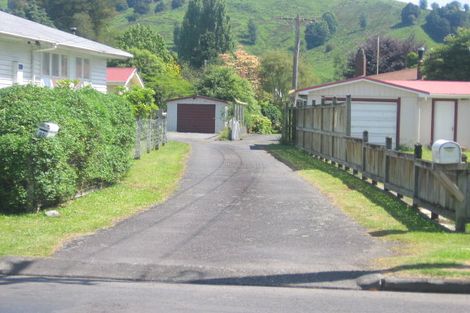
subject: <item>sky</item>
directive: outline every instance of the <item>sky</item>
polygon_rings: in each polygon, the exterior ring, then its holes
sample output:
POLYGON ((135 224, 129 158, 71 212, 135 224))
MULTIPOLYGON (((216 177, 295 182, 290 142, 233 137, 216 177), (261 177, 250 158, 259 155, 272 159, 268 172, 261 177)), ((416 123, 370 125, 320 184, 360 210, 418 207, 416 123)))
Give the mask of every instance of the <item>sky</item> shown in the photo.
MULTIPOLYGON (((435 2, 442 6, 453 1, 447 0, 428 0, 429 5, 430 5, 435 2)), ((419 0, 398 0, 398 1, 407 3, 410 2, 414 3, 415 4, 419 4, 419 0)), ((456 0, 463 4, 470 4, 470 0, 456 0)))

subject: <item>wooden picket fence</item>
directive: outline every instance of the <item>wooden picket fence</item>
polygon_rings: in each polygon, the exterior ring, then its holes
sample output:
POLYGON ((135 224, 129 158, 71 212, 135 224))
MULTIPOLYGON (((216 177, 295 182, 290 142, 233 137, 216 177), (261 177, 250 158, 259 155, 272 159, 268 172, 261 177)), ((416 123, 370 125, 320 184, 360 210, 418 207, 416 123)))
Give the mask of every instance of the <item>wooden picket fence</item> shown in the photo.
POLYGON ((436 218, 441 215, 456 222, 456 231, 464 232, 466 223, 470 222, 470 172, 466 163, 446 165, 433 163, 421 159, 421 146, 416 146, 414 155, 398 152, 392 148, 392 138, 387 138, 383 145, 369 144, 368 139, 368 132, 364 129, 363 138, 357 138, 351 137, 351 97, 347 96, 345 102, 338 102, 335 97, 331 103, 324 101, 320 105, 308 106, 302 103, 296 107, 286 109, 285 130, 284 134, 286 141, 311 154, 331 162, 346 170, 351 170, 355 174, 361 174, 364 180, 371 180, 372 184, 382 183, 386 191, 393 191, 399 197, 407 196, 411 198, 414 206, 426 208, 432 212, 432 218, 436 218))

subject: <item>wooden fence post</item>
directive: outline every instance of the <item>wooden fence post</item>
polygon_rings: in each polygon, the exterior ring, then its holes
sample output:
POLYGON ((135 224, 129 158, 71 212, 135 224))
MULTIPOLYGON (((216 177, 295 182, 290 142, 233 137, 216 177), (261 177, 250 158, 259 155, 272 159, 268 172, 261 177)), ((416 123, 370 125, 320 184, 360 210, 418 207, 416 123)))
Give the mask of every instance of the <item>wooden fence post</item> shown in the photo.
POLYGON ((392 137, 386 137, 385 146, 386 148, 384 162, 385 162, 384 167, 385 174, 384 177, 384 189, 385 191, 389 191, 389 190, 386 186, 386 185, 389 181, 390 175, 390 158, 388 154, 388 150, 389 152, 392 148, 393 141, 392 137))
POLYGON ((346 136, 351 136, 351 115, 352 109, 351 104, 352 106, 351 99, 351 95, 347 95, 346 100, 346 136))
POLYGON ((366 154, 367 149, 366 146, 368 142, 369 136, 368 137, 368 132, 366 129, 364 132, 363 130, 362 143, 362 180, 367 180, 367 178, 365 175, 367 160, 366 154))
POLYGON ((460 171, 457 173, 458 177, 457 176, 458 185, 459 189, 464 192, 465 196, 464 200, 457 205, 455 215, 455 228, 456 232, 460 232, 462 233, 466 231, 466 224, 468 220, 470 213, 470 173, 468 169, 466 170, 460 171))
MULTIPOLYGON (((416 165, 416 161, 422 159, 422 145, 418 143, 419 144, 415 144, 414 151, 414 159, 415 157, 414 166, 414 179, 413 200, 413 208, 417 209, 418 207, 417 201, 419 198, 419 174, 420 168, 416 165)), ((431 213, 431 218, 432 218, 434 213, 431 213)))

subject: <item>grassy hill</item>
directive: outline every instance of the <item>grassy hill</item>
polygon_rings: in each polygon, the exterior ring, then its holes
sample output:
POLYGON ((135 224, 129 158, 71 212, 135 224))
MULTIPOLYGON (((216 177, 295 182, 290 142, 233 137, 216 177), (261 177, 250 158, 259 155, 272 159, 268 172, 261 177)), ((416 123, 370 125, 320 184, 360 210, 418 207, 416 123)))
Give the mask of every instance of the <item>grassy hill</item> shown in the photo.
MULTIPOLYGON (((330 52, 325 52, 325 45, 305 52, 305 43, 303 47, 302 56, 319 82, 334 80, 334 60, 338 59, 344 62, 350 54, 355 52, 358 46, 370 37, 387 36, 404 39, 411 35, 415 36, 418 41, 424 43, 428 48, 438 45, 422 29, 426 13, 421 15, 416 25, 400 27, 400 11, 407 3, 390 0, 256 0, 226 0, 228 14, 231 18, 234 34, 239 43, 243 44, 249 19, 253 19, 258 27, 258 39, 256 45, 244 45, 248 52, 259 56, 268 51, 275 50, 292 51, 294 44, 294 26, 274 18, 280 16, 295 17, 298 13, 307 18, 320 18, 323 13, 329 11, 335 14, 339 24, 337 33, 326 43, 334 48, 330 52), (362 31, 359 25, 359 17, 362 12, 367 16, 368 26, 362 31)), ((181 22, 186 11, 187 4, 175 10, 171 10, 171 0, 160 0, 165 2, 167 9, 159 13, 153 13, 156 3, 152 4, 151 13, 139 17, 135 23, 148 24, 164 37, 169 46, 173 46, 173 29, 175 24, 181 22)), ((112 35, 124 31, 130 24, 126 17, 133 14, 132 8, 117 15, 111 22, 109 26, 109 33, 104 40, 112 45, 112 35)), ((0 0, 0 8, 6 6, 7 0, 0 0)))
MULTIPOLYGON (((339 24, 337 34, 327 43, 334 47, 332 51, 325 53, 325 46, 302 52, 305 59, 319 81, 326 81, 334 79, 334 58, 345 60, 349 54, 355 52, 358 46, 368 38, 384 35, 404 39, 414 33, 417 40, 424 43, 429 47, 437 45, 423 30, 421 26, 424 24, 425 13, 419 19, 417 25, 404 27, 400 27, 400 12, 406 3, 389 0, 289 0, 226 0, 228 14, 231 19, 234 32, 238 41, 242 43, 249 19, 255 20, 259 33, 256 45, 244 45, 247 51, 256 55, 261 55, 267 51, 276 49, 281 50, 292 51, 294 44, 294 28, 285 21, 276 20, 275 17, 282 16, 293 17, 298 13, 307 18, 319 18, 324 12, 329 11, 335 14, 339 24), (368 24, 365 30, 361 30, 359 24, 359 16, 363 12, 367 15, 368 24)), ((175 10, 171 10, 170 0, 161 0, 167 2, 167 10, 156 14, 152 13, 140 17, 136 22, 150 25, 164 37, 169 45, 173 45, 173 26, 182 21, 187 5, 175 10)), ((111 29, 118 31, 125 29, 129 24, 125 16, 132 15, 132 10, 128 10, 115 18, 112 22, 111 29)))

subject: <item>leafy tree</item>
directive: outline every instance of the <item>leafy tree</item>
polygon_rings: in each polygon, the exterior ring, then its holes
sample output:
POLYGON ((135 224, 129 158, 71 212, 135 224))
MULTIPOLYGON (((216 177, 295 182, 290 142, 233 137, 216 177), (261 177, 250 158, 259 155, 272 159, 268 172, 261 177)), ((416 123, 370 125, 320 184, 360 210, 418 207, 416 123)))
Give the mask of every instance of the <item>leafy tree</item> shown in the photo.
POLYGON ((134 5, 133 4, 133 9, 136 14, 144 15, 150 12, 150 3, 144 0, 139 0, 141 1, 136 1, 134 5))
POLYGON ((324 21, 322 19, 322 21, 307 25, 305 33, 305 40, 307 44, 307 49, 312 49, 314 48, 322 45, 329 39, 330 35, 328 24, 324 21))
POLYGON ((121 12, 127 10, 129 8, 128 4, 126 0, 118 0, 115 7, 116 9, 116 11, 121 12))
POLYGON ((403 24, 407 25, 414 24, 419 16, 420 12, 420 8, 412 3, 409 3, 402 9, 401 14, 401 20, 403 24))
POLYGON ((182 25, 174 30, 174 40, 178 54, 181 60, 189 62, 193 67, 201 67, 206 60, 210 61, 216 58, 219 53, 223 53, 232 49, 234 45, 231 32, 230 22, 230 18, 226 15, 225 4, 224 0, 192 0, 189 3, 182 25))
MULTIPOLYGON (((280 107, 287 101, 289 96, 288 94, 292 84, 292 60, 291 55, 286 52, 276 51, 272 51, 267 53, 262 57, 261 62, 260 69, 261 85, 264 91, 268 93, 271 97, 271 101, 280 107)), ((301 86, 312 85, 316 80, 312 73, 311 69, 304 62, 301 58, 299 69, 299 81, 301 86)))
POLYGON ((183 6, 185 1, 183 0, 172 0, 171 5, 172 9, 175 9, 179 8, 183 6))
POLYGON ((426 0, 420 0, 419 3, 419 5, 420 9, 425 10, 427 9, 428 5, 428 1, 426 0))
POLYGON ((368 21, 367 16, 363 13, 362 12, 359 18, 359 24, 362 30, 363 30, 367 27, 368 23, 368 21))
MULTIPOLYGON (((382 73, 390 72, 400 70, 405 68, 407 63, 406 62, 407 56, 410 52, 417 51, 418 47, 422 46, 422 44, 416 42, 412 36, 405 40, 401 40, 385 37, 380 37, 380 61, 379 72, 382 73)), ((367 75, 372 75, 376 73, 377 67, 377 38, 371 38, 360 47, 364 49, 367 61, 366 69, 367 75)), ((352 54, 348 59, 344 73, 344 77, 354 77, 356 68, 355 54, 352 54)))
POLYGON ((100 35, 108 21, 116 14, 116 0, 103 0, 99 1, 89 0, 46 0, 44 3, 44 7, 50 18, 59 29, 69 32, 71 27, 76 27, 78 28, 76 33, 87 38, 95 39, 100 35), (80 28, 76 26, 80 24, 80 28))
POLYGON ((334 14, 330 12, 327 12, 322 15, 322 20, 324 20, 328 26, 328 28, 330 35, 332 35, 336 33, 338 25, 336 18, 334 14))
POLYGON ((431 7, 433 11, 434 11, 439 9, 440 7, 438 3, 434 2, 431 4, 431 7))
POLYGON ((410 68, 415 66, 418 64, 419 60, 419 56, 417 52, 413 51, 409 53, 408 52, 406 59, 406 67, 410 68))
POLYGON ((253 19, 250 19, 247 26, 248 30, 248 39, 251 44, 256 44, 258 33, 258 29, 256 24, 253 19))
POLYGON ((444 37, 451 33, 451 26, 448 20, 444 18, 443 18, 433 11, 426 17, 426 21, 425 28, 427 33, 437 41, 441 41, 445 38, 444 37))
POLYGON ((55 27, 54 24, 43 7, 35 0, 26 1, 24 0, 8 0, 8 6, 9 12, 13 14, 44 25, 52 27, 55 27))
POLYGON ((138 24, 134 24, 127 29, 122 35, 118 37, 118 43, 119 47, 125 50, 129 50, 133 48, 141 49, 147 50, 156 55, 162 58, 163 62, 173 62, 174 58, 171 54, 167 48, 165 43, 163 37, 153 30, 147 25, 138 24))
POLYGON ((437 41, 443 41, 444 37, 450 34, 455 34, 460 27, 470 27, 470 12, 462 10, 462 6, 460 2, 456 1, 453 1, 442 7, 434 6, 432 12, 426 17, 426 21, 425 28, 426 32, 437 41))
POLYGON ((292 84, 292 61, 290 57, 287 53, 273 51, 268 53, 262 58, 260 71, 262 88, 271 95, 273 102, 281 106, 288 97, 288 93, 292 84))
POLYGON ((124 98, 132 105, 133 112, 136 117, 148 117, 150 114, 158 109, 158 107, 155 102, 154 95, 155 97, 155 91, 149 88, 134 87, 129 90, 123 93, 124 98))
POLYGON ((165 2, 163 1, 159 1, 156 6, 155 9, 155 13, 158 13, 164 11, 166 8, 165 2))
POLYGON ((434 80, 449 80, 466 81, 470 80, 470 28, 457 30, 457 34, 449 36, 445 38, 445 45, 436 49, 431 52, 424 62, 423 71, 427 79, 434 80))
POLYGON ((464 10, 465 12, 469 12, 470 10, 470 5, 468 4, 464 4, 464 10))

